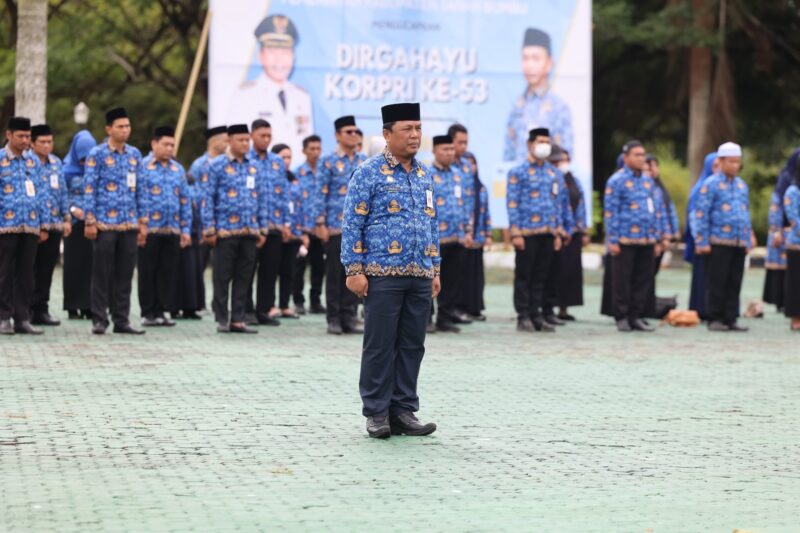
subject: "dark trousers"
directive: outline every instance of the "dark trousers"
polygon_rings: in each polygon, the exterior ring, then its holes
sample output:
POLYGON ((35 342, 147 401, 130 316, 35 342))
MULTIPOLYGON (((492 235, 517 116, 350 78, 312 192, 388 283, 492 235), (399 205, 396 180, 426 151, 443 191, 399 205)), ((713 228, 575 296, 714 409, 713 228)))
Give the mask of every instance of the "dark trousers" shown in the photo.
POLYGON ((257 252, 257 241, 255 237, 247 236, 237 236, 218 239, 213 255, 213 282, 214 292, 212 305, 216 320, 220 324, 228 324, 230 318, 230 323, 239 323, 244 321, 248 288, 252 283, 252 278, 257 252), (231 300, 231 309, 229 314, 228 306, 229 296, 231 300))
POLYGON ((258 273, 255 312, 262 315, 267 315, 271 308, 275 306, 276 282, 280 273, 283 256, 283 244, 282 235, 270 233, 267 237, 264 245, 258 252, 258 264, 257 269, 258 273))
POLYGON ((174 304, 170 311, 175 314, 181 310, 188 312, 194 312, 204 308, 205 302, 204 268, 203 247, 194 244, 180 250, 179 257, 179 272, 177 282, 175 286, 174 304))
POLYGON ((735 323, 738 316, 740 291, 743 279, 746 250, 740 247, 711 245, 711 254, 707 256, 706 266, 707 310, 709 321, 719 321, 729 325, 735 323))
POLYGON ((545 284, 554 252, 554 237, 550 234, 524 237, 525 250, 516 250, 514 278, 514 306, 519 318, 535 318, 541 315, 541 310, 543 303, 545 284))
POLYGON ((458 308, 474 316, 480 315, 485 308, 484 303, 483 295, 485 284, 485 276, 483 260, 483 248, 466 249, 464 253, 464 267, 461 287, 459 290, 459 297, 458 308))
POLYGON ((458 243, 445 243, 440 246, 441 260, 441 290, 438 296, 438 305, 437 324, 451 324, 455 318, 464 270, 464 247, 458 243))
POLYGON ((789 249, 787 252, 787 267, 783 284, 784 294, 783 299, 785 316, 792 318, 796 317, 800 317, 800 250, 789 249))
POLYGON ((612 256, 612 277, 614 313, 616 320, 628 319, 632 320, 644 317, 650 293, 654 290, 654 245, 620 245, 621 252, 618 256, 612 256))
POLYGON ((180 237, 176 235, 164 235, 152 234, 147 237, 145 246, 138 253, 138 294, 142 317, 153 318, 163 316, 165 311, 174 309, 175 303, 175 289, 177 281, 177 273, 180 257, 180 237))
POLYGON ((63 293, 64 297, 63 306, 64 310, 70 311, 91 310, 91 287, 93 256, 93 242, 84 237, 85 222, 81 221, 75 221, 70 235, 64 239, 63 276, 63 293))
POLYGON ((282 310, 288 308, 290 299, 294 286, 295 267, 297 262, 297 254, 301 245, 301 241, 291 241, 282 245, 282 251, 279 275, 279 306, 282 310))
MULTIPOLYGON (((358 305, 358 298, 346 288, 346 276, 344 268, 341 262, 341 235, 330 236, 325 246, 325 251, 327 256, 326 273, 326 293, 327 319, 329 323, 339 323, 345 326, 352 326, 356 319, 356 309, 358 305)), ((426 311, 426 321, 428 315, 426 311)))
POLYGON ((425 350, 426 325, 430 311, 432 285, 430 279, 423 278, 386 276, 369 278, 369 290, 364 302, 365 310, 365 323, 359 388, 363 404, 363 416, 373 416, 398 415, 405 412, 415 412, 420 408, 417 393, 417 381, 421 363, 425 350))
POLYGON ((130 296, 132 288, 132 279, 136 264, 137 252, 137 231, 99 231, 97 238, 94 242, 91 288, 91 308, 94 322, 108 325, 108 310, 111 309, 111 317, 115 325, 123 326, 129 324, 130 296))
POLYGON ((61 239, 64 234, 60 231, 49 231, 49 236, 46 241, 38 245, 34 266, 34 285, 31 309, 34 315, 49 313, 49 300, 54 270, 59 260, 61 239))
POLYGON ((325 259, 322 241, 312 235, 309 240, 308 254, 304 257, 298 257, 296 260, 294 279, 293 300, 296 305, 301 305, 305 303, 304 291, 306 266, 310 266, 310 304, 317 305, 321 303, 321 297, 323 281, 325 274, 325 259))
POLYGON ((34 281, 34 264, 37 251, 37 235, 14 233, 14 234, 0 234, 0 320, 8 320, 12 318, 18 323, 30 320, 30 310, 34 281))

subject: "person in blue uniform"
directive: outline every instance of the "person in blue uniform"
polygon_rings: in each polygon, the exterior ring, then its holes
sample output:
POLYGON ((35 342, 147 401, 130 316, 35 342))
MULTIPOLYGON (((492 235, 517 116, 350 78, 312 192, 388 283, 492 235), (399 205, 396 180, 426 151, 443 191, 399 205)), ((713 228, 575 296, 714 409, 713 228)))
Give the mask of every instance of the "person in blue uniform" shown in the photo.
POLYGON ((746 255, 755 245, 749 210, 749 189, 746 183, 737 175, 741 167, 742 148, 734 143, 728 142, 721 145, 717 151, 719 162, 719 172, 705 180, 699 191, 691 221, 695 238, 695 254, 707 256, 706 269, 708 327, 710 331, 743 332, 748 328, 737 323, 741 287, 746 255))
POLYGON ((185 176, 185 169, 174 159, 175 141, 175 130, 170 126, 161 126, 154 129, 151 144, 151 153, 142 162, 140 173, 140 186, 145 197, 146 215, 148 222, 148 235, 140 250, 138 258, 138 294, 142 317, 142 325, 146 327, 165 326, 174 326, 175 322, 166 317, 166 312, 175 308, 175 290, 180 259, 180 250, 191 245, 192 208, 190 192, 185 176))
POLYGON ((787 266, 784 287, 784 315, 791 319, 790 326, 792 331, 800 333, 800 174, 795 173, 790 186, 786 190, 783 201, 783 207, 788 225, 785 232, 785 246, 787 253, 787 266))
MULTIPOLYGON (((325 257, 322 242, 312 231, 309 235, 309 243, 306 249, 306 254, 299 254, 295 268, 293 295, 296 313, 303 316, 307 312, 313 314, 325 314, 326 310, 321 302, 322 288, 325 275, 325 257), (305 282, 305 273, 308 266, 310 273, 309 309, 306 309, 304 292, 305 282)), ((315 214, 321 201, 318 184, 320 169, 320 158, 322 149, 321 138, 315 134, 303 139, 303 151, 306 161, 296 169, 294 173, 298 179, 304 205, 304 216, 308 219, 305 223, 308 227, 313 229, 315 225, 314 212, 315 214)))
POLYGON ((91 303, 93 318, 92 333, 104 334, 109 324, 108 310, 111 309, 114 333, 141 334, 145 332, 132 327, 129 319, 132 279, 136 263, 138 244, 144 244, 147 234, 147 213, 144 194, 138 185, 141 163, 141 151, 127 143, 131 130, 131 123, 124 108, 116 108, 106 112, 106 132, 109 139, 92 149, 87 159, 84 180, 85 212, 86 222, 84 233, 87 239, 94 241, 91 293, 91 303))
POLYGON ((81 130, 74 136, 68 153, 64 160, 63 170, 65 182, 68 189, 69 212, 71 215, 72 233, 64 239, 63 264, 63 309, 68 312, 68 319, 91 319, 91 272, 93 260, 93 243, 84 236, 85 215, 83 177, 86 169, 85 162, 91 149, 97 144, 89 130, 81 130))
POLYGON ((258 249, 264 245, 268 228, 268 194, 265 184, 258 182, 258 169, 250 151, 250 134, 247 124, 236 124, 228 127, 229 145, 225 153, 211 161, 205 202, 201 209, 205 243, 214 248, 213 259, 213 309, 219 333, 258 333, 255 329, 248 327, 245 321, 248 287, 252 286, 252 280, 258 249), (230 312, 228 307, 230 295, 230 312))
MULTIPOLYGON (((436 314, 436 327, 437 331, 459 333, 459 328, 454 324, 472 322, 462 319, 457 308, 459 293, 463 284, 464 254, 465 246, 471 243, 470 207, 465 202, 464 186, 470 174, 463 175, 461 169, 455 165, 455 149, 452 138, 448 135, 433 136, 433 148, 434 160, 431 170, 434 183, 435 199, 439 229, 439 236, 441 263, 441 291, 438 297, 438 310, 436 314)), ((388 208, 398 210, 400 203, 395 203, 388 208)))
POLYGON ((41 174, 37 186, 47 193, 50 211, 48 219, 42 221, 42 228, 48 231, 48 239, 38 245, 34 267, 34 287, 32 301, 32 321, 33 325, 58 326, 61 322, 50 314, 49 303, 53 273, 60 256, 60 248, 62 237, 69 237, 72 229, 67 188, 62 171, 62 161, 52 153, 54 145, 53 132, 46 123, 31 127, 31 149, 40 162, 41 174))
POLYGON ((684 260, 692 265, 692 270, 689 301, 689 309, 696 311, 702 320, 707 320, 706 305, 707 301, 706 278, 705 270, 706 256, 695 254, 695 238, 691 223, 691 216, 695 209, 700 190, 705 180, 718 172, 719 168, 719 162, 716 151, 706 155, 703 168, 689 195, 687 205, 686 228, 684 234, 685 249, 684 260))
POLYGON ((786 230, 789 225, 788 220, 784 212, 784 198, 786 190, 791 186, 798 171, 798 162, 800 158, 800 148, 792 153, 784 167, 779 174, 776 185, 771 197, 768 219, 769 228, 767 246, 767 255, 765 265, 766 273, 762 299, 766 303, 774 304, 780 313, 783 309, 784 293, 784 283, 787 266, 787 252, 785 246, 786 230))
POLYGON ((325 252, 327 257, 326 272, 326 297, 328 333, 336 335, 344 333, 360 333, 364 331, 357 325, 356 312, 358 301, 345 286, 346 277, 341 261, 343 208, 348 189, 348 183, 353 172, 365 161, 366 157, 357 151, 358 141, 356 122, 354 116, 342 116, 333 123, 336 133, 337 149, 323 158, 320 163, 319 196, 322 200, 317 204, 316 225, 316 234, 325 245, 325 252))
POLYGON ((32 334, 41 334, 42 330, 36 328, 30 324, 30 310, 34 281, 33 270, 38 244, 47 240, 49 232, 41 226, 50 217, 49 196, 40 183, 41 167, 35 156, 29 151, 31 136, 31 124, 29 119, 22 117, 12 117, 9 121, 5 132, 6 144, 0 151, 0 241, 0 334, 11 335, 15 333, 32 334))
MULTIPOLYGON (((658 210, 659 216, 666 216, 665 220, 662 222, 666 236, 670 243, 674 243, 678 241, 681 234, 679 221, 676 206, 667 188, 661 179, 659 162, 656 156, 652 154, 647 154, 645 162, 645 173, 652 178, 656 186, 654 193, 656 198, 656 202, 663 205, 663 209, 658 210)), ((655 260, 655 276, 659 272, 664 255, 668 249, 665 245, 655 260)))
POLYGON ((654 260, 669 241, 664 222, 666 218, 664 206, 655 193, 656 185, 652 178, 644 174, 645 160, 645 149, 639 141, 629 141, 623 148, 624 166, 610 177, 606 184, 604 200, 604 213, 607 247, 611 256, 611 271, 614 312, 618 330, 622 332, 637 331, 651 332, 655 329, 644 321, 648 303, 654 290, 654 260))
POLYGON ((546 159, 551 155, 552 147, 550 133, 546 128, 536 128, 529 132, 528 143, 529 155, 528 160, 510 171, 507 178, 507 205, 512 243, 516 251, 514 277, 514 304, 517 315, 517 330, 524 332, 540 331, 555 332, 554 325, 543 316, 545 284, 554 252, 559 251, 572 234, 573 222, 563 175, 546 159))
POLYGON ((540 29, 528 28, 524 36, 521 57, 522 71, 527 83, 525 91, 516 102, 509 115, 505 140, 504 161, 520 161, 528 156, 526 141, 529 130, 536 128, 549 128, 553 142, 571 152, 573 148, 573 135, 570 110, 566 103, 551 91, 549 77, 553 67, 550 35, 540 29))
POLYGON ((403 103, 384 106, 381 110, 386 147, 383 152, 370 158, 353 172, 345 199, 341 243, 341 261, 347 276, 347 288, 359 298, 364 298, 365 325, 359 386, 369 437, 386 438, 393 434, 419 436, 431 434, 436 430, 436 423, 421 423, 415 414, 419 409, 417 384, 421 362, 425 351, 426 326, 432 300, 441 290, 438 224, 432 172, 415 158, 423 136, 419 103, 403 103))

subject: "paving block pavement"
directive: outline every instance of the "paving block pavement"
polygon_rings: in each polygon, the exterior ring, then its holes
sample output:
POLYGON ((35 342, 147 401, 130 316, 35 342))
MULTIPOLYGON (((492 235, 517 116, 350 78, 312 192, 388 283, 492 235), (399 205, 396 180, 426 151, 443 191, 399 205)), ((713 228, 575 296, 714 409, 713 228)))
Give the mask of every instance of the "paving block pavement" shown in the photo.
MULTIPOLYGON (((599 316, 599 286, 586 286, 587 306, 573 310, 580 320, 551 335, 516 333, 509 284, 487 287, 488 322, 466 326, 460 335, 431 335, 420 379, 421 418, 438 421, 440 430, 429 438, 394 437, 384 442, 366 438, 358 393, 360 337, 327 337, 322 317, 307 317, 249 336, 218 335, 211 320, 180 322, 176 328, 150 330, 144 337, 90 336, 88 321, 69 321, 39 337, 0 337, 0 531, 40 532, 147 531, 360 531, 364 530, 645 532, 708 531, 797 532, 800 526, 800 348, 785 319, 770 308, 764 320, 749 320, 750 334, 712 334, 703 329, 660 328, 655 334, 617 334, 611 320, 599 316)), ((659 275, 659 294, 687 297, 688 272, 670 270, 659 275)), ((759 296, 764 271, 747 272, 743 301, 759 296)), ((61 296, 54 293, 53 309, 60 308, 61 296)))

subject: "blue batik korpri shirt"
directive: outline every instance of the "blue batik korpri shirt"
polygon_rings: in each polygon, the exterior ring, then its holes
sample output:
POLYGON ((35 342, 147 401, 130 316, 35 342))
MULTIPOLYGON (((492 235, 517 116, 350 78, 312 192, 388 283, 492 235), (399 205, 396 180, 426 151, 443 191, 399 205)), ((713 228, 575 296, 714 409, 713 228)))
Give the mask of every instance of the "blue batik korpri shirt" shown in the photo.
POLYGON ((28 151, 16 156, 9 148, 0 148, 0 211, 2 215, 0 222, 0 234, 23 233, 38 235, 43 223, 50 220, 49 195, 40 182, 41 170, 40 164, 35 155, 28 151))
POLYGON ((127 231, 137 229, 138 223, 147 224, 145 198, 138 184, 141 162, 141 153, 137 148, 126 144, 120 150, 111 148, 107 141, 92 149, 86 159, 84 179, 85 220, 88 225, 95 224, 100 231, 127 231))
POLYGON ((148 234, 191 234, 192 218, 192 194, 189 188, 183 167, 174 159, 163 163, 159 162, 151 155, 142 160, 141 179, 148 220, 148 234))
POLYGON ((321 167, 319 161, 315 170, 307 161, 295 169, 295 175, 299 182, 303 201, 303 209, 305 218, 304 225, 310 233, 315 226, 317 214, 321 212, 322 200, 319 182, 319 170, 321 167))
POLYGON ((504 161, 519 161, 528 156, 527 142, 530 130, 539 127, 545 127, 549 129, 553 142, 571 153, 573 152, 573 135, 570 110, 566 103, 549 89, 534 91, 528 89, 517 101, 511 111, 507 123, 507 131, 505 140, 504 161))
MULTIPOLYGON (((91 150, 96 146, 96 142, 94 138, 88 130, 80 130, 73 138, 70 149, 63 162, 62 170, 68 190, 68 196, 69 208, 74 207, 83 211, 85 216, 85 197, 84 190, 85 160, 88 156, 91 150)), ((72 221, 76 223, 79 219, 73 216, 72 221)))
POLYGON ((717 173, 706 180, 700 189, 691 222, 693 227, 697 247, 703 247, 713 245, 740 247, 749 249, 751 245, 751 237, 752 229, 749 208, 749 189, 747 185, 740 177, 728 178, 721 173, 717 173))
POLYGON ((258 236, 267 234, 269 225, 267 192, 264 184, 258 184, 258 168, 248 154, 243 156, 240 163, 229 151, 211 160, 205 203, 201 208, 201 214, 203 221, 203 236, 216 235, 219 239, 237 236, 258 236))
POLYGON ((272 231, 282 231, 291 224, 288 208, 289 199, 288 190, 288 182, 285 165, 282 158, 276 154, 269 152, 260 155, 252 148, 249 157, 259 170, 258 177, 267 196, 268 216, 268 229, 272 231))
POLYGON ((553 235, 566 237, 572 234, 573 223, 568 194, 562 174, 549 162, 539 163, 529 160, 510 170, 507 177, 506 198, 511 236, 553 235))
MULTIPOLYGON (((41 170, 40 179, 38 186, 48 195, 49 217, 42 221, 42 229, 57 231, 62 231, 64 222, 70 220, 69 207, 69 195, 63 172, 62 160, 51 153, 43 164, 39 159, 41 170)), ((38 157, 33 153, 34 157, 38 157)))
POLYGON ((316 217, 316 225, 325 225, 329 230, 331 235, 337 235, 341 233, 342 229, 343 212, 345 199, 348 191, 348 184, 354 170, 366 160, 366 156, 361 153, 355 153, 352 159, 339 150, 322 158, 320 162, 319 180, 319 195, 321 199, 316 217))
POLYGON ((370 276, 403 276, 431 278, 439 275, 440 261, 438 225, 433 178, 430 171, 417 160, 413 160, 409 173, 386 148, 383 153, 370 158, 353 173, 344 205, 344 216, 342 230, 341 261, 348 276, 363 274, 370 276))
POLYGON ((783 203, 785 213, 789 223, 789 227, 786 231, 786 249, 793 250, 800 250, 800 188, 796 183, 788 187, 785 194, 783 203))
POLYGON ((666 227, 667 214, 660 196, 656 195, 657 186, 652 178, 625 166, 612 175, 607 182, 604 197, 604 215, 607 244, 638 245, 648 245, 657 243, 669 237, 666 227))
POLYGON ((455 164, 443 169, 435 163, 430 167, 434 184, 435 200, 439 229, 439 243, 444 244, 463 241, 467 233, 471 233, 470 213, 465 200, 464 183, 466 182, 459 168, 455 164))

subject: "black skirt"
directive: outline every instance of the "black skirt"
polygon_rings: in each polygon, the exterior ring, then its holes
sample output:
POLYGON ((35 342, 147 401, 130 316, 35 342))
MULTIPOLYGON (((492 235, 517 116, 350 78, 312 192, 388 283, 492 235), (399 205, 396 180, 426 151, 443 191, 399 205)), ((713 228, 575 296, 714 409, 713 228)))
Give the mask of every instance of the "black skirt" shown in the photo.
POLYGON ((800 317, 800 250, 787 250, 787 268, 785 273, 784 292, 784 314, 788 317, 800 317))
POLYGON ((176 294, 175 298, 176 308, 171 312, 184 311, 197 311, 203 309, 205 300, 204 279, 204 260, 201 247, 196 245, 192 245, 180 250, 179 280, 176 284, 176 294))
POLYGON ((466 249, 464 256, 464 268, 463 287, 458 303, 458 307, 463 311, 471 315, 476 316, 480 314, 485 308, 483 295, 485 284, 485 278, 483 256, 483 248, 477 249, 466 249))
POLYGON ((84 222, 78 221, 73 224, 71 235, 64 239, 63 270, 63 309, 68 311, 91 310, 90 294, 93 254, 93 243, 84 237, 84 222))
POLYGON ((557 293, 556 302, 559 307, 583 306, 583 295, 582 245, 582 234, 575 234, 569 244, 556 255, 557 270, 556 275, 556 289, 557 293))
POLYGON ((782 269, 767 269, 765 279, 763 294, 762 298, 765 303, 774 304, 780 311, 783 307, 784 295, 784 282, 786 270, 782 269))

